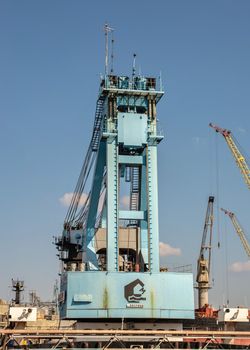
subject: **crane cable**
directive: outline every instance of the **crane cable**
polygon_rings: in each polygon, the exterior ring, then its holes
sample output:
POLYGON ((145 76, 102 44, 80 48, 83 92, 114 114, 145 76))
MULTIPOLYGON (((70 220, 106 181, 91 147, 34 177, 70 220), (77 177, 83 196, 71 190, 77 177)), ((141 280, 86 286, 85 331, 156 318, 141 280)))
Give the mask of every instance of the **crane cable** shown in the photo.
POLYGON ((216 202, 216 206, 217 224, 217 239, 218 237, 217 247, 220 248, 220 228, 221 230, 220 223, 220 204, 219 206, 220 200, 219 181, 220 176, 219 161, 219 153, 218 142, 218 138, 216 134, 215 136, 216 140, 215 145, 215 153, 216 171, 216 175, 215 173, 216 179, 216 198, 217 198, 216 202))
POLYGON ((225 266, 226 264, 225 273, 225 279, 226 297, 227 301, 226 303, 228 307, 229 303, 229 278, 228 265, 228 245, 227 222, 228 221, 224 220, 224 235, 223 235, 225 238, 225 266))
POLYGON ((94 163, 96 155, 96 153, 92 152, 91 145, 90 143, 83 165, 73 194, 73 195, 68 211, 65 218, 65 223, 71 223, 75 220, 77 210, 79 206, 80 201, 89 175, 94 163))

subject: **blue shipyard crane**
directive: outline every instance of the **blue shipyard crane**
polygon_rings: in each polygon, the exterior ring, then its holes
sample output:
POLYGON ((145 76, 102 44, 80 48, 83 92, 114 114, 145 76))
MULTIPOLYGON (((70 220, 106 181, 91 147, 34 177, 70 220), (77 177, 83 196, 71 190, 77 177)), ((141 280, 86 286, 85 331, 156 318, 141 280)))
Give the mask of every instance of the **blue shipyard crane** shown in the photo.
POLYGON ((157 146, 164 137, 159 133, 156 106, 165 93, 158 87, 156 78, 136 75, 134 65, 132 78, 107 73, 101 81, 97 101, 93 131, 80 174, 65 220, 62 234, 56 241, 62 263, 61 282, 59 297, 61 318, 86 319, 115 319, 119 318, 136 319, 175 319, 192 318, 194 314, 193 285, 192 274, 182 273, 160 272, 159 246, 158 199, 157 146), (127 206, 122 204, 124 198, 128 199, 127 206), (83 193, 86 201, 82 204, 83 193), (91 186, 87 185, 92 178, 91 186))

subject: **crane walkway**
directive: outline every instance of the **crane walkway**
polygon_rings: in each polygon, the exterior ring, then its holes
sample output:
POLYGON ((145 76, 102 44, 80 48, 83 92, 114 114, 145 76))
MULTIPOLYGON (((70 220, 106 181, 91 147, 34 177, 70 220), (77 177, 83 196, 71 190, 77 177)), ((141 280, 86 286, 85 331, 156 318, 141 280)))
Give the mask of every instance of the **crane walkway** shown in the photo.
POLYGON ((4 329, 0 331, 0 349, 4 350, 12 348, 18 349, 23 348, 29 349, 36 348, 57 349, 64 348, 98 348, 102 349, 113 348, 152 348, 170 348, 175 349, 190 348, 188 349, 196 348, 203 349, 216 348, 220 349, 245 348, 249 348, 250 344, 250 332, 246 331, 221 331, 191 330, 135 330, 103 330, 99 329, 77 330, 67 330, 63 329, 51 330, 42 330, 4 329), (22 344, 28 344, 24 348, 22 344))

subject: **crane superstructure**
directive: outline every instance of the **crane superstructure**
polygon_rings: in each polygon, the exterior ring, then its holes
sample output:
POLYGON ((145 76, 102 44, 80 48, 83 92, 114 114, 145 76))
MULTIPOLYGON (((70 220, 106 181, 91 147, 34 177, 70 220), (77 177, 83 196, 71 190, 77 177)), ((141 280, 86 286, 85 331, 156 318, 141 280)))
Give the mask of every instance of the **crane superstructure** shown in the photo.
POLYGON ((240 224, 236 216, 233 212, 221 208, 221 209, 231 220, 236 232, 238 235, 240 239, 244 249, 248 257, 249 259, 250 257, 250 245, 248 240, 243 229, 240 224))
POLYGON ((92 135, 80 175, 64 223, 62 234, 56 241, 62 266, 59 299, 61 318, 82 320, 119 319, 143 319, 144 323, 148 319, 182 319, 194 317, 193 278, 191 273, 160 272, 159 247, 158 200, 157 147, 163 137, 159 131, 156 106, 164 93, 154 77, 136 76, 134 66, 132 77, 106 74, 101 80, 92 135), (91 174, 92 179, 88 190, 86 185, 91 174), (125 205, 123 199, 127 199, 125 205))
POLYGON ((201 245, 199 257, 197 263, 197 274, 196 281, 197 283, 196 287, 198 290, 198 305, 199 309, 203 308, 208 305, 208 290, 211 288, 210 283, 210 278, 211 256, 212 243, 213 223, 213 208, 214 198, 213 196, 209 196, 208 202, 205 219, 201 245))
POLYGON ((249 166, 245 158, 237 146, 235 142, 232 134, 230 130, 224 129, 211 123, 208 125, 224 137, 231 152, 236 162, 236 163, 240 170, 244 179, 244 180, 250 190, 250 171, 249 166))

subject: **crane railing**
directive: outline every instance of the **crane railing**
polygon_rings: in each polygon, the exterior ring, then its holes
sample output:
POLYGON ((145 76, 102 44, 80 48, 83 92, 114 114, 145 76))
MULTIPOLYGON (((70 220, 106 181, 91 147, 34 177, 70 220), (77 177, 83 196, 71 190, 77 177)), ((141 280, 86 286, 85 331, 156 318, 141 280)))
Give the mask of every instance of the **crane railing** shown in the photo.
POLYGON ((250 170, 245 158, 240 151, 237 146, 233 138, 231 131, 226 129, 223 129, 211 123, 208 125, 224 137, 233 156, 236 162, 237 166, 238 166, 247 185, 250 190, 250 170))

